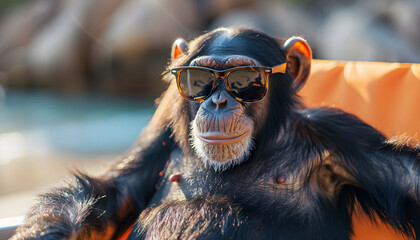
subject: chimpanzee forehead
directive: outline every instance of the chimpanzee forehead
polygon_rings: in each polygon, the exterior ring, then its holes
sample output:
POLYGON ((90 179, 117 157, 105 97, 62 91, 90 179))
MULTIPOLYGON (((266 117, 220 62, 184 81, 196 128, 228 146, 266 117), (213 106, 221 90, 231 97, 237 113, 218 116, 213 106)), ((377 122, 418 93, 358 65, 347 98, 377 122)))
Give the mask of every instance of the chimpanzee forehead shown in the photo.
POLYGON ((246 54, 248 49, 246 48, 249 48, 251 43, 242 37, 238 36, 232 36, 228 34, 221 34, 214 40, 208 49, 212 54, 219 55, 249 55, 247 54, 246 54))
POLYGON ((211 56, 218 59, 227 58, 230 56, 245 56, 260 64, 254 64, 257 65, 271 66, 278 63, 281 49, 275 41, 266 36, 258 34, 254 32, 248 33, 250 32, 241 33, 229 31, 226 31, 216 37, 206 49, 203 55, 211 56))

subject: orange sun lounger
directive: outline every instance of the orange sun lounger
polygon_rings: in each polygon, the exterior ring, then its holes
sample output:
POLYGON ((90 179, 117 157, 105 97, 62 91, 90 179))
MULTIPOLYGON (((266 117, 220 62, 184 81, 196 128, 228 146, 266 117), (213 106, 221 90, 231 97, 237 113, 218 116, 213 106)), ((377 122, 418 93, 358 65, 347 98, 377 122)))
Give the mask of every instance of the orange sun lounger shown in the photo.
MULTIPOLYGON (((300 93, 307 107, 330 106, 340 108, 350 113, 354 114, 379 130, 388 137, 399 135, 403 135, 415 142, 420 142, 420 91, 420 64, 366 62, 355 62, 320 60, 314 60, 310 76, 305 86, 300 93)), ((353 217, 355 235, 352 240, 395 240, 404 239, 401 235, 385 225, 380 223, 378 225, 371 223, 365 215, 361 214, 353 217)), ((129 231, 121 239, 125 239, 129 231)))
MULTIPOLYGON (((314 60, 310 76, 305 86, 300 93, 307 107, 331 106, 342 109, 357 116, 379 130, 388 137, 399 135, 411 140, 415 143, 420 143, 420 64, 367 62, 355 62, 320 60, 314 60)), ((377 225, 370 222, 366 216, 354 217, 353 218, 355 235, 352 240, 395 240, 404 239, 400 234, 390 230, 391 228, 381 223, 377 225)))

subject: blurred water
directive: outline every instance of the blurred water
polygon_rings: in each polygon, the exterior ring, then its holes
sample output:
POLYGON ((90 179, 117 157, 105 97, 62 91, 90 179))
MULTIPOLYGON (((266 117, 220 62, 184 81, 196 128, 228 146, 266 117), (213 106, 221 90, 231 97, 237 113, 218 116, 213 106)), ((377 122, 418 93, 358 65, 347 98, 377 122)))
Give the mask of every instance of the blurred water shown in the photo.
POLYGON ((92 94, 78 95, 64 95, 43 91, 6 91, 5 97, 0 102, 0 149, 3 155, 0 154, 0 161, 12 160, 7 158, 19 157, 23 155, 30 155, 54 153, 77 154, 108 154, 121 153, 128 149, 140 133, 143 128, 151 118, 154 108, 153 99, 130 98, 112 97, 92 94))

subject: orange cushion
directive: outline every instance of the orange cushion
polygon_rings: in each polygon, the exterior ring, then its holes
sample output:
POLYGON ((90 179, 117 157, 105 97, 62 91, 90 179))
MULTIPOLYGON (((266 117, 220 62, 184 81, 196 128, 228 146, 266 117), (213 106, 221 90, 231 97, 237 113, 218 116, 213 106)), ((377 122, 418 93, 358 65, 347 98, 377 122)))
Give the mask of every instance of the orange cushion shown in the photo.
MULTIPOLYGON (((355 62, 320 60, 314 60, 310 76, 306 84, 300 93, 307 107, 332 106, 339 108, 356 115, 379 130, 388 137, 396 135, 405 135, 415 142, 420 142, 419 132, 420 128, 420 64, 367 62, 355 62)), ((353 239, 362 240, 375 239, 388 240, 403 239, 400 234, 390 230, 384 225, 377 226, 369 222, 365 215, 359 219, 354 218, 355 235, 353 239)))
POLYGON ((338 107, 359 117, 381 131, 388 137, 398 135, 405 134, 412 137, 414 141, 420 142, 420 137, 418 134, 420 130, 420 64, 396 63, 362 62, 353 62, 318 60, 314 60, 310 76, 306 84, 300 93, 307 107, 317 107, 322 105, 338 107))

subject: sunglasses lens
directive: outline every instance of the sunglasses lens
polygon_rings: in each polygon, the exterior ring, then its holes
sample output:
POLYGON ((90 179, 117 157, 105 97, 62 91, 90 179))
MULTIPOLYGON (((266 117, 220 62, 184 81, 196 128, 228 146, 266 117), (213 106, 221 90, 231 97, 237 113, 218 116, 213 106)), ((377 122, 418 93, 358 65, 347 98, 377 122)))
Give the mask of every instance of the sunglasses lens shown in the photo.
POLYGON ((242 69, 231 72, 228 77, 228 85, 233 95, 239 98, 244 101, 254 101, 262 99, 266 93, 266 78, 264 74, 258 70, 250 68, 251 69, 242 69))
POLYGON ((186 69, 180 72, 179 79, 179 91, 187 98, 193 100, 200 100, 205 98, 210 95, 213 88, 214 76, 209 72, 204 70, 196 69, 186 69))

